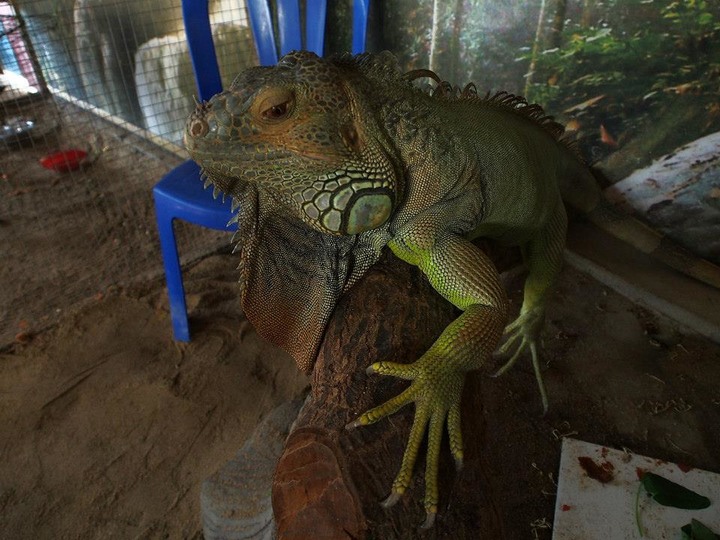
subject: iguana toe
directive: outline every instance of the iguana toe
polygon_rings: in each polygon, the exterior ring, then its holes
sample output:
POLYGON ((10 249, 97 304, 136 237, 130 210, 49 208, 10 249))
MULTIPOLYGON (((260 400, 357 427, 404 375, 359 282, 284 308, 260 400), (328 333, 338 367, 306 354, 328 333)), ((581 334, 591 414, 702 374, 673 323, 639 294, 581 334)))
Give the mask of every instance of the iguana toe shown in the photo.
POLYGON ((498 352, 502 355, 507 355, 514 347, 515 351, 511 358, 492 376, 499 377, 513 367, 522 354, 528 349, 529 344, 529 340, 520 333, 515 333, 499 348, 498 352), (521 340, 519 345, 516 346, 517 340, 521 340))
POLYGON ((380 405, 368 410, 347 426, 349 428, 372 424, 385 417, 393 414, 401 408, 414 400, 414 388, 411 386, 400 394, 380 405))
POLYGON ((449 437, 450 450, 454 460, 457 471, 460 471, 463 467, 464 458, 461 425, 461 410, 460 403, 457 403, 450 408, 447 417, 447 429, 449 437))
POLYGON ((540 394, 543 407, 543 415, 548 411, 549 403, 541 370, 537 343, 544 320, 544 310, 538 308, 521 314, 518 318, 507 326, 504 333, 509 336, 507 340, 499 349, 499 354, 507 354, 514 349, 512 357, 493 375, 497 377, 508 371, 515 364, 522 354, 529 350, 531 354, 532 363, 540 394))
POLYGON ((391 362, 377 362, 370 365, 366 370, 366 374, 375 374, 391 376, 403 379, 410 380, 414 379, 417 375, 417 371, 414 364, 403 364, 391 362))

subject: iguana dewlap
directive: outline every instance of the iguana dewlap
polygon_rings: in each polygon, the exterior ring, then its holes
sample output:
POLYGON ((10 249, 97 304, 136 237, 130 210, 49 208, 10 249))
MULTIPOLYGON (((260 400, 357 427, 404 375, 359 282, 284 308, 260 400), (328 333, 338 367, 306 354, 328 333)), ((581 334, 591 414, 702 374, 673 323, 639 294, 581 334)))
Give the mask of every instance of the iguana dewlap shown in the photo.
POLYGON ((404 378, 413 382, 401 395, 361 415, 351 426, 373 423, 411 402, 415 404, 415 418, 401 466, 386 504, 393 504, 408 486, 421 441, 428 431, 425 506, 428 526, 432 525, 438 505, 437 468, 443 429, 447 427, 452 455, 461 464, 460 400, 466 372, 478 368, 490 358, 505 330, 510 337, 502 350, 516 349, 506 368, 529 349, 545 406, 547 402, 540 375, 537 345, 549 292, 561 266, 567 222, 560 188, 588 210, 597 205, 594 178, 569 146, 560 141, 563 128, 546 117, 540 107, 506 93, 478 98, 471 86, 459 94, 442 82, 433 96, 413 86, 412 78, 436 75, 425 70, 403 75, 390 53, 323 59, 305 51, 284 56, 276 66, 251 68, 237 77, 230 89, 199 105, 186 124, 185 145, 215 188, 232 196, 238 208, 242 308, 260 335, 290 352, 302 370, 310 370, 327 322, 340 295, 349 288, 376 262, 385 245, 402 260, 419 267, 439 293, 463 311, 422 357, 408 364, 380 360, 367 371, 404 378), (506 297, 493 264, 470 240, 483 236, 521 248, 528 270, 521 313, 506 329, 506 297))

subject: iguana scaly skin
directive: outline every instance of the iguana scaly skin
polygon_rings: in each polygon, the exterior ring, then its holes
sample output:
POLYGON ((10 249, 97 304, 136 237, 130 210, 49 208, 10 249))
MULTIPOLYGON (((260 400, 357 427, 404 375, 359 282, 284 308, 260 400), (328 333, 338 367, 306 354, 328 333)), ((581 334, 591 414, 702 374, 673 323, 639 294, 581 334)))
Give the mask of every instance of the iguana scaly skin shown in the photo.
POLYGON ((311 53, 297 52, 284 56, 275 67, 255 67, 239 75, 228 90, 199 105, 186 124, 185 145, 215 189, 232 196, 238 207, 242 307, 260 335, 289 351, 302 370, 310 370, 328 319, 340 295, 351 287, 378 258, 385 245, 401 259, 420 268, 437 291, 463 312, 421 358, 407 364, 379 360, 367 371, 412 380, 405 392, 360 416, 350 427, 373 423, 414 402, 415 416, 404 457, 386 504, 392 505, 408 487, 421 441, 428 431, 425 483, 426 527, 433 524, 438 505, 437 470, 443 429, 446 424, 452 453, 459 466, 463 459, 460 423, 460 401, 466 373, 483 365, 496 348, 504 331, 509 337, 503 351, 515 350, 504 371, 526 350, 530 351, 545 408, 547 403, 539 367, 537 345, 549 292, 561 266, 566 230, 566 212, 560 196, 562 187, 587 211, 599 206, 584 194, 598 192, 593 177, 568 145, 559 140, 564 129, 544 115, 542 109, 506 92, 479 98, 470 84, 461 94, 426 69, 403 75, 391 53, 322 59, 311 53), (506 327, 507 301, 496 270, 486 255, 470 241, 481 236, 520 247, 528 270, 519 318, 506 327), (433 96, 415 87, 411 80, 428 76, 440 82, 433 96))

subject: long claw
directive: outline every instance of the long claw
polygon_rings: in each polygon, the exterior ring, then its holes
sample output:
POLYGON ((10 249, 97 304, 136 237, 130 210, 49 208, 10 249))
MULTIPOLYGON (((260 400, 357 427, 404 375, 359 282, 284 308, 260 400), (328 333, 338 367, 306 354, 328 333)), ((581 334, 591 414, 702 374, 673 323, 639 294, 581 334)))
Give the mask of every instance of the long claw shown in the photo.
POLYGON ((360 418, 357 419, 345 425, 345 429, 349 431, 350 430, 354 429, 363 425, 360 418))
POLYGON ((537 351, 537 347, 535 343, 531 341, 530 346, 532 362, 539 390, 543 407, 543 416, 547 413, 549 406, 549 402, 542 374, 540 368, 539 356, 537 351))
POLYGON ((393 489, 391 493, 385 500, 380 503, 383 508, 390 508, 396 504, 400 499, 403 493, 399 490, 393 489))
POLYGON ((420 528, 425 530, 433 527, 437 514, 437 512, 428 511, 426 515, 426 519, 425 520, 420 527, 420 528))

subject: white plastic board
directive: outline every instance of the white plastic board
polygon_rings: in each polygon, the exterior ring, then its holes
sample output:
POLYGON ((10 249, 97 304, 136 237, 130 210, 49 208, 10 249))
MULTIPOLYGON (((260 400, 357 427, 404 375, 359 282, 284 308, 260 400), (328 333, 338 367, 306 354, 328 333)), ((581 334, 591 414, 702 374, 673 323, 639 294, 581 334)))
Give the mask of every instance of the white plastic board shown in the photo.
POLYGON ((681 540, 680 528, 694 518, 700 521, 716 533, 720 533, 720 475, 706 471, 690 468, 573 439, 566 438, 563 442, 560 466, 553 533, 553 540, 636 540, 642 538, 653 540, 681 540), (640 517, 645 535, 640 537, 635 514, 635 504, 640 471, 653 472, 709 498, 712 502, 709 508, 701 510, 684 510, 660 505, 643 493, 640 499, 640 517))

